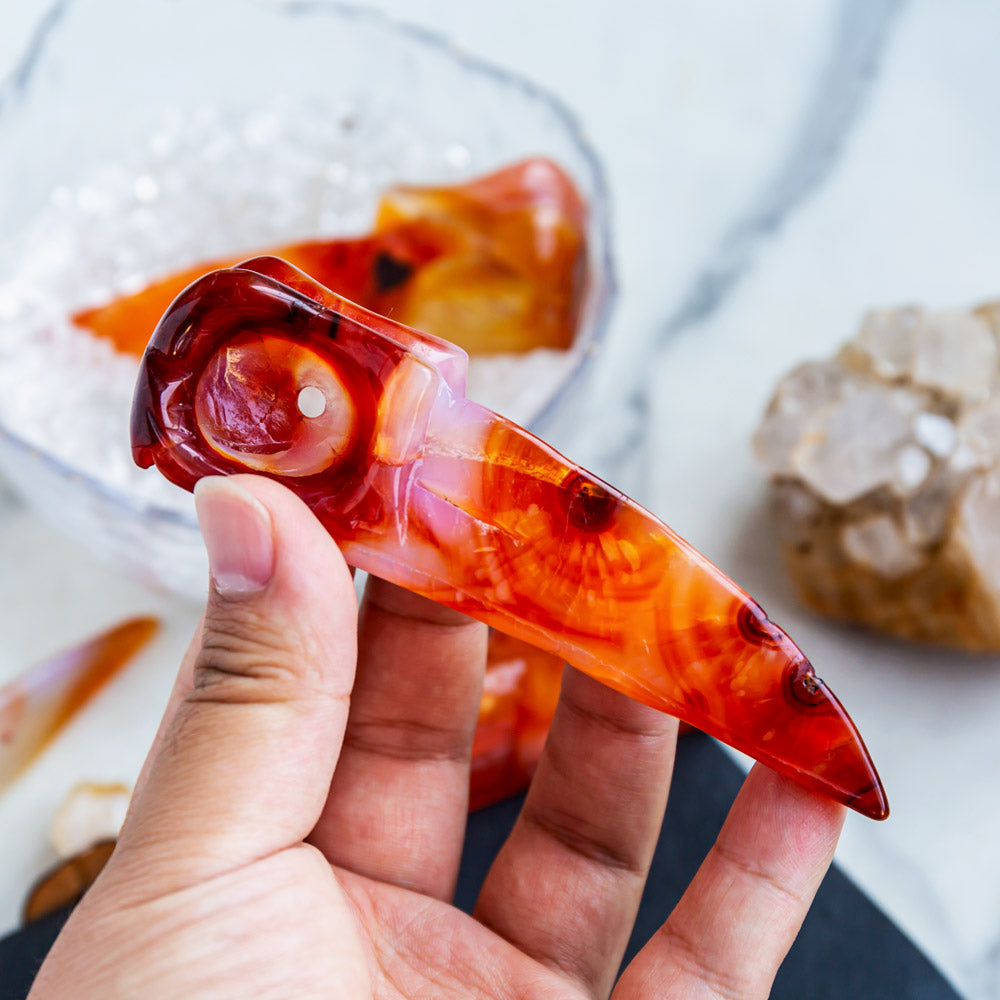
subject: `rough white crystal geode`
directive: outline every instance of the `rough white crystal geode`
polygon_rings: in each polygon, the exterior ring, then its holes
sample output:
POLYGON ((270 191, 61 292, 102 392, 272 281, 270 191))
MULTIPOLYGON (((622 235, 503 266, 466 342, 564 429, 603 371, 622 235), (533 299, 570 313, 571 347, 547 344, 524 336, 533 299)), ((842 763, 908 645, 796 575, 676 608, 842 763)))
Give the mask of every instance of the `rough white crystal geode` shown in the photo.
POLYGON ((786 565, 804 600, 820 612, 858 622, 895 635, 978 651, 1000 651, 1000 302, 969 310, 928 311, 915 307, 873 311, 866 316, 859 332, 830 360, 804 363, 780 380, 754 439, 755 452, 770 478, 786 565))

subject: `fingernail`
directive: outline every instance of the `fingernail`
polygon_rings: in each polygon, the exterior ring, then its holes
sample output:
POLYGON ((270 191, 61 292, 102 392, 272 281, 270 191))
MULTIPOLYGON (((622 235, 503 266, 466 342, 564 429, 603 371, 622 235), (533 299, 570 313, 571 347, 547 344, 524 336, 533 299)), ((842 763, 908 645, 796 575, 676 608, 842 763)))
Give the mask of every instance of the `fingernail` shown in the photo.
POLYGON ((208 477, 198 481, 194 492, 197 515, 208 553, 210 571, 215 591, 224 596, 247 594, 262 590, 273 576, 275 558, 271 518, 267 509, 249 493, 224 477, 208 477))

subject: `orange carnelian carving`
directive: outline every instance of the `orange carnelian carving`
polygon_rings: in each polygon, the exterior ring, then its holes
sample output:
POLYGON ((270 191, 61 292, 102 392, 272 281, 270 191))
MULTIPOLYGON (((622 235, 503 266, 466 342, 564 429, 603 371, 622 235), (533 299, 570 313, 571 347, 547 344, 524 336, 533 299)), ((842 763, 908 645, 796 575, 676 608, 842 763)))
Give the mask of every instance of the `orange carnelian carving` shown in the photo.
POLYGON ((203 277, 184 292, 162 319, 143 358, 132 417, 133 454, 143 468, 154 463, 172 481, 189 489, 204 475, 254 471, 278 479, 304 499, 353 565, 451 606, 565 660, 616 690, 694 725, 812 789, 877 819, 888 815, 887 801, 872 762, 853 723, 802 653, 746 593, 663 523, 615 489, 574 465, 535 436, 465 397, 466 354, 451 344, 403 326, 342 298, 280 259, 261 258, 203 277))

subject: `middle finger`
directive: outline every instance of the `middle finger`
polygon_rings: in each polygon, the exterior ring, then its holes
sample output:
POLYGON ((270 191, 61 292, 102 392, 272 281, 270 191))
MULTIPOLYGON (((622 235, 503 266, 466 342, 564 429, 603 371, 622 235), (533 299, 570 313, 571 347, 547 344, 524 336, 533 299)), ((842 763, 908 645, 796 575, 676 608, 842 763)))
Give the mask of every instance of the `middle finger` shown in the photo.
POLYGON ((608 994, 630 935, 658 837, 673 768, 677 720, 631 700, 569 667, 564 674, 562 693, 546 746, 522 813, 483 885, 475 915, 486 925, 536 959, 561 972, 596 997, 608 994))

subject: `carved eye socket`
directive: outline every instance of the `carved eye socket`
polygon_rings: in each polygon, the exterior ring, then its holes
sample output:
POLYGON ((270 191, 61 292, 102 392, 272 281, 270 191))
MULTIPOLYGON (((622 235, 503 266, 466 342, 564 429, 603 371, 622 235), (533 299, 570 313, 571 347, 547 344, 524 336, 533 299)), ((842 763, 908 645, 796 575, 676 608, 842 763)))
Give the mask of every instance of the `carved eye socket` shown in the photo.
POLYGON ((309 476, 324 470, 346 452, 354 435, 357 418, 355 406, 342 381, 327 361, 309 349, 277 337, 263 336, 224 348, 211 358, 200 378, 195 393, 195 413, 200 432, 216 451, 249 470, 287 476, 309 476))

